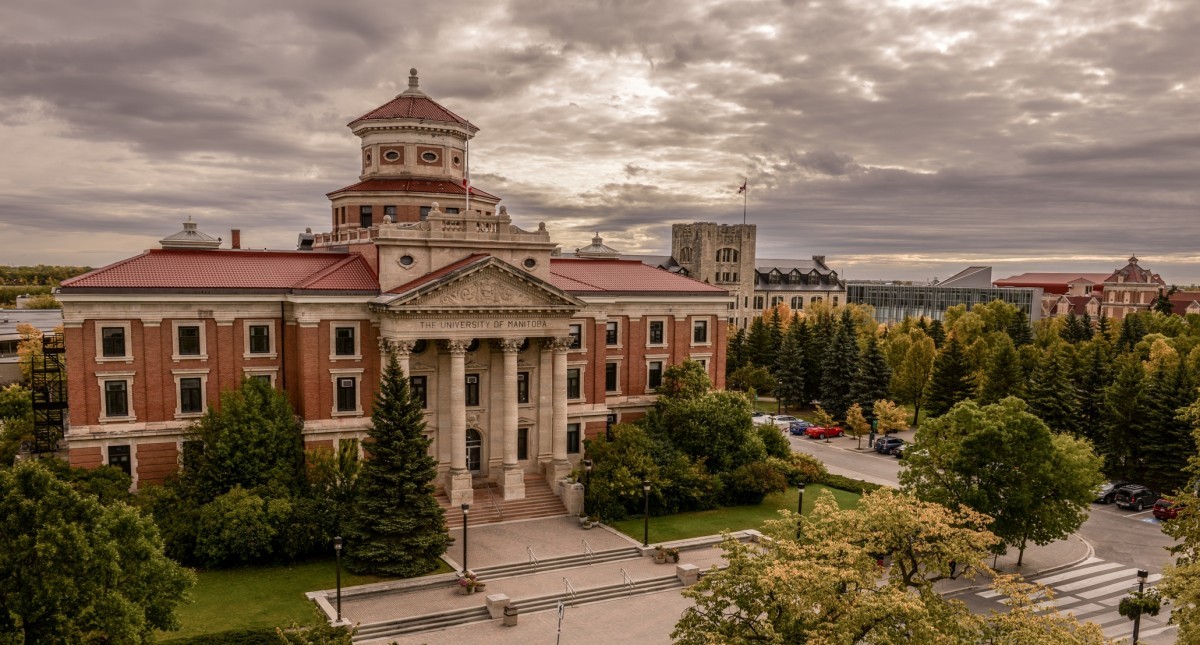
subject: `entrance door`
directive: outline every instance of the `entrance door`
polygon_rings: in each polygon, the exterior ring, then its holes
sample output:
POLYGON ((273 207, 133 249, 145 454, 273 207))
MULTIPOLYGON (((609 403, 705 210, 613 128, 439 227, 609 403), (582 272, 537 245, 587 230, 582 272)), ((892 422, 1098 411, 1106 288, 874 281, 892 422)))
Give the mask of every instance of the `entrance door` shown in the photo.
POLYGON ((467 465, 468 470, 474 475, 481 474, 482 450, 482 439, 480 433, 474 429, 466 429, 466 443, 467 465))

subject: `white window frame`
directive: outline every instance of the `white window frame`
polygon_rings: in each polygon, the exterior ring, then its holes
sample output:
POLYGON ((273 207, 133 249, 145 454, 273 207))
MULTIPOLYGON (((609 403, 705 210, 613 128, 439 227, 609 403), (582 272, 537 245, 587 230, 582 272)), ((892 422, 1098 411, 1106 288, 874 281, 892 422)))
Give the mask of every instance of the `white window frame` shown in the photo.
POLYGON ((605 319, 605 346, 607 349, 618 350, 623 349, 622 331, 624 326, 619 319, 605 319), (611 323, 616 325, 616 342, 613 344, 608 344, 607 339, 607 326, 611 323))
POLYGON ((588 348, 588 338, 587 331, 589 323, 584 320, 579 320, 578 322, 572 321, 568 321, 568 336, 570 336, 571 327, 578 325, 580 332, 579 334, 580 344, 579 348, 571 348, 567 351, 576 352, 581 352, 586 353, 588 348))
POLYGON ((363 416, 362 401, 363 393, 362 389, 364 369, 360 368, 329 369, 331 381, 331 415, 333 418, 363 416), (349 411, 338 411, 338 378, 353 378, 356 382, 355 391, 356 395, 355 410, 349 411))
POLYGON ((207 360, 207 326, 204 320, 199 319, 195 320, 172 320, 172 348, 173 352, 172 357, 172 361, 191 360, 207 360), (179 341, 179 328, 184 327, 194 327, 199 327, 199 354, 195 355, 182 355, 180 352, 179 341))
POLYGON ((98 417, 98 422, 102 424, 111 423, 122 423, 137 422, 136 410, 133 404, 133 389, 136 371, 124 371, 120 372, 95 372, 100 393, 98 417), (126 394, 128 415, 109 417, 107 413, 107 401, 105 385, 105 381, 122 381, 126 381, 126 394))
POLYGON ((361 350, 362 342, 361 326, 359 321, 334 321, 329 323, 330 361, 353 361, 362 360, 361 350), (340 328, 348 328, 346 327, 354 328, 354 332, 355 350, 353 355, 338 355, 336 352, 336 330, 340 328))
POLYGON ((605 362, 605 395, 616 395, 618 396, 622 394, 622 380, 621 375, 623 362, 622 361, 622 357, 608 357, 605 362), (616 387, 612 390, 607 390, 607 364, 616 364, 616 387))
POLYGON ((172 370, 172 374, 175 384, 175 398, 176 402, 174 414, 174 419, 189 419, 203 416, 208 411, 207 396, 207 383, 210 370, 206 369, 184 369, 172 370), (182 412, 182 403, 181 382, 183 378, 199 378, 201 383, 201 410, 197 412, 182 412))
POLYGON ((660 375, 660 385, 662 377, 665 373, 666 369, 670 366, 670 356, 665 354, 663 355, 649 355, 645 356, 645 371, 646 377, 643 384, 646 393, 653 393, 657 386, 651 387, 649 382, 650 368, 650 364, 654 362, 660 362, 662 365, 660 375))
POLYGON ((689 359, 699 363, 704 367, 706 373, 710 373, 709 366, 712 364, 713 354, 691 354, 689 359))
MULTIPOLYGON (((575 363, 568 363, 567 374, 572 370, 578 370, 579 376, 579 396, 575 397, 570 396, 569 387, 566 387, 567 400, 571 402, 585 402, 587 398, 585 390, 587 363, 573 362, 575 363)), ((564 383, 565 387, 568 384, 564 383)))
POLYGON ((652 317, 647 319, 646 326, 646 347, 665 348, 669 346, 669 340, 670 335, 668 331, 669 327, 669 320, 665 317, 652 317), (655 343, 651 342, 650 327, 650 322, 662 322, 663 334, 661 343, 655 343))
POLYGON ((276 341, 277 337, 277 332, 274 320, 245 320, 243 324, 243 359, 278 359, 278 353, 276 341), (250 352, 250 328, 253 326, 266 326, 268 330, 269 351, 265 353, 254 353, 250 352))
POLYGON ((269 377, 269 382, 272 388, 275 388, 278 378, 279 367, 243 367, 243 376, 246 378, 265 376, 269 377))
POLYGON ((711 316, 697 316, 689 318, 690 335, 689 333, 690 346, 695 347, 708 347, 712 345, 712 338, 715 332, 714 326, 715 322, 711 316), (694 339, 695 335, 696 323, 700 321, 705 321, 705 341, 696 343, 694 339))
POLYGON ((131 321, 95 321, 94 326, 95 342, 96 340, 95 362, 100 363, 120 362, 129 363, 133 363, 131 325, 131 321), (116 328, 118 327, 124 329, 125 344, 125 352, 124 356, 116 357, 104 357, 102 329, 106 327, 116 328))

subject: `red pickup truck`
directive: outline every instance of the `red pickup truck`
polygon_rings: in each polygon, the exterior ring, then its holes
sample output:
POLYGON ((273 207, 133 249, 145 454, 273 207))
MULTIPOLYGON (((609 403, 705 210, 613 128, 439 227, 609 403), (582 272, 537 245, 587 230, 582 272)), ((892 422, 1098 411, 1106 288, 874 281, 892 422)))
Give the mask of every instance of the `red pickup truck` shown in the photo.
POLYGON ((830 427, 812 426, 805 430, 806 435, 810 438, 817 439, 823 439, 829 437, 839 437, 844 435, 843 429, 837 426, 830 427))

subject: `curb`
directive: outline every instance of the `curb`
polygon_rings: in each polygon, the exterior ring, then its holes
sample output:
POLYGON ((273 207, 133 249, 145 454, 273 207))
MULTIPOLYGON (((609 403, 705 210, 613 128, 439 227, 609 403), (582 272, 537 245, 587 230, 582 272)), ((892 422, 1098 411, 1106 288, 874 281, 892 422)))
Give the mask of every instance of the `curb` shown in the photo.
MULTIPOLYGON (((1093 545, 1077 533, 1071 533, 1067 539, 1074 538, 1078 539, 1086 548, 1085 553, 1083 556, 1069 562, 1058 564, 1028 573, 1024 572, 1021 573, 1022 578, 1028 579, 1034 576, 1039 576, 1070 568, 1088 559, 1094 557, 1095 551, 1093 545)), ((954 597, 979 589, 988 587, 988 585, 980 584, 974 584, 963 588, 952 591, 945 594, 946 597, 954 597)))

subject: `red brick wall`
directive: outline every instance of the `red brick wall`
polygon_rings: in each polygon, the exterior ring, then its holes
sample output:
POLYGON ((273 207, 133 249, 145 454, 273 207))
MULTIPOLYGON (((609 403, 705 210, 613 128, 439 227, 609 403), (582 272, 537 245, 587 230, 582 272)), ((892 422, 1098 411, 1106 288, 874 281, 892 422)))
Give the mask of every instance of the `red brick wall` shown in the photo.
POLYGON ((69 449, 69 462, 72 467, 91 469, 97 468, 103 464, 101 449, 100 447, 83 447, 69 449))
POLYGON ((599 435, 604 434, 606 429, 606 421, 600 421, 598 422, 587 422, 584 427, 584 439, 593 439, 599 435))
POLYGON ((141 443, 136 445, 137 473, 139 487, 149 484, 159 484, 178 469, 178 445, 174 442, 163 442, 159 443, 141 443))
POLYGON ((648 335, 648 324, 647 319, 642 318, 630 323, 624 360, 621 367, 621 391, 628 395, 643 393, 646 381, 645 368, 646 342, 648 335))
POLYGON ((709 363, 709 373, 715 389, 725 389, 725 382, 726 362, 727 358, 726 353, 729 326, 726 318, 718 317, 716 321, 713 340, 713 359, 709 363))

